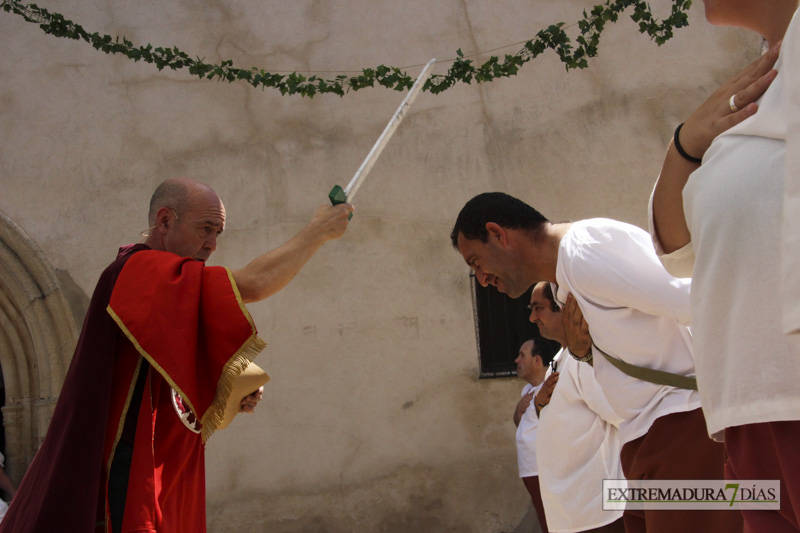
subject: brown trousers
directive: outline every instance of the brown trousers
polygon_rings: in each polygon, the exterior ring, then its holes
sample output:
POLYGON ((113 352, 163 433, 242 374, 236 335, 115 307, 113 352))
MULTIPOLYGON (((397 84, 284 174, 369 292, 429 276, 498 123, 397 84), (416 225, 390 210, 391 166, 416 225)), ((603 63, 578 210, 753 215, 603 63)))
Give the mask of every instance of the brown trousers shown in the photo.
MULTIPOLYGON (((725 480, 725 452, 723 444, 715 442, 708 437, 705 420, 701 408, 693 411, 665 415, 657 419, 645 435, 624 445, 621 451, 621 462, 626 478, 632 480, 656 479, 677 480, 684 479, 725 480)), ((723 533, 743 531, 742 514, 735 510, 714 511, 696 510, 626 510, 623 516, 627 533, 723 533)))
POLYGON ((619 519, 599 528, 592 529, 590 530, 586 530, 580 533, 626 533, 623 517, 619 519))
POLYGON ((538 476, 522 477, 523 482, 531 497, 532 503, 535 510, 543 533, 549 533, 546 520, 540 489, 538 476))
POLYGON ((725 443, 728 459, 726 473, 727 479, 758 480, 780 480, 780 494, 781 506, 780 511, 750 510, 742 511, 746 533, 796 533, 800 531, 800 454, 800 421, 784 421, 745 425, 725 429, 725 443))

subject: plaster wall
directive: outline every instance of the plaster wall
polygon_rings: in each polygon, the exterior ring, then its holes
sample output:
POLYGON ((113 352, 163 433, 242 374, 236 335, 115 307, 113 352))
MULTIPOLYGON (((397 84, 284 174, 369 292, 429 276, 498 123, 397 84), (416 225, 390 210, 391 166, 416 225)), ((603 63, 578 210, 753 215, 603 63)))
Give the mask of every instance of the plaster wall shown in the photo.
MULTIPOLYGON (((342 240, 326 244, 286 290, 249 308, 268 347, 257 361, 273 378, 255 415, 241 418, 208 442, 208 530, 217 533, 240 531, 512 532, 527 510, 530 501, 517 476, 512 415, 522 384, 514 379, 479 380, 467 266, 449 244, 448 233, 462 203, 481 191, 501 190, 527 200, 552 220, 606 216, 645 226, 647 200, 673 129, 723 80, 759 55, 758 36, 709 26, 697 1, 687 27, 659 48, 626 17, 608 27, 589 70, 568 72, 550 51, 522 68, 518 76, 485 84, 460 85, 440 95, 422 93, 358 194, 356 215, 342 240)), ((217 83, 99 53, 85 43, 53 38, 15 15, 0 13, 0 210, 34 240, 63 279, 73 279, 71 302, 79 308, 118 246, 134 241, 147 226, 146 208, 152 189, 166 177, 193 176, 212 185, 228 207, 228 225, 211 262, 236 268, 299 232, 334 183, 346 185, 404 95, 380 88, 310 100, 254 89, 245 83, 217 83)), ((136 43, 176 47, 212 62, 231 58, 238 67, 258 66, 271 71, 354 71, 381 64, 402 66, 415 75, 429 58, 451 59, 459 47, 466 55, 531 39, 538 30, 558 21, 574 22, 595 3, 586 0, 493 2, 349 0, 134 2, 86 0, 38 3, 93 31, 126 37, 136 43)), ((658 14, 667 15, 668 0, 650 2, 658 14)), ((516 53, 521 43, 492 53, 516 53)), ((444 74, 450 63, 442 61, 434 70, 444 74)))

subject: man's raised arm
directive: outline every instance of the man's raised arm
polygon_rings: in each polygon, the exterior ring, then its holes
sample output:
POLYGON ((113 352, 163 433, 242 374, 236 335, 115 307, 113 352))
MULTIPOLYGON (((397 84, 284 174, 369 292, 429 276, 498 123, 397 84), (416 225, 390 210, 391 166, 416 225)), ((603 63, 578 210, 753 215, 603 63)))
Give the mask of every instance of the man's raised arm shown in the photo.
POLYGON ((325 242, 340 238, 347 228, 348 217, 353 208, 350 204, 340 204, 334 206, 322 205, 316 211, 311 221, 295 236, 279 247, 256 258, 243 268, 232 272, 242 298, 245 303, 260 301, 278 292, 292 280, 306 263, 325 242))

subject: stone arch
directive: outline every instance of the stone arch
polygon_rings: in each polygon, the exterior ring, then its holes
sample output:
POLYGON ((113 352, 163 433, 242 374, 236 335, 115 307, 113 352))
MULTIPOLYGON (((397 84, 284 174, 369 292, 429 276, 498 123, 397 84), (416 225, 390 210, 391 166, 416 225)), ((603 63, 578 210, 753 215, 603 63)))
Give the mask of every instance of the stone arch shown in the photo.
POLYGON ((6 215, 0 212, 0 356, 6 392, 6 405, 2 408, 6 435, 6 469, 13 481, 18 483, 34 456, 46 433, 77 339, 77 328, 68 300, 55 272, 38 246, 6 215))

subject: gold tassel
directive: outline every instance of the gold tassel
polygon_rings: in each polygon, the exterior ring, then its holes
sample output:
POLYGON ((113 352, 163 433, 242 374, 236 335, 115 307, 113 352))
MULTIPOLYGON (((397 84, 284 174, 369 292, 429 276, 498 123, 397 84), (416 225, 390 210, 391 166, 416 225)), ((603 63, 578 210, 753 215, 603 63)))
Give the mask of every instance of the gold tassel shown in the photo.
POLYGON ((226 365, 220 377, 213 402, 201 419, 202 427, 201 437, 204 445, 222 421, 227 403, 232 390, 233 384, 236 379, 260 353, 267 346, 263 340, 254 334, 244 344, 229 361, 226 365))

